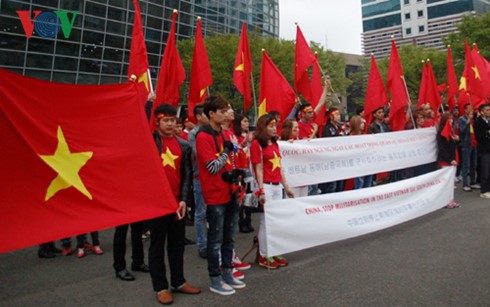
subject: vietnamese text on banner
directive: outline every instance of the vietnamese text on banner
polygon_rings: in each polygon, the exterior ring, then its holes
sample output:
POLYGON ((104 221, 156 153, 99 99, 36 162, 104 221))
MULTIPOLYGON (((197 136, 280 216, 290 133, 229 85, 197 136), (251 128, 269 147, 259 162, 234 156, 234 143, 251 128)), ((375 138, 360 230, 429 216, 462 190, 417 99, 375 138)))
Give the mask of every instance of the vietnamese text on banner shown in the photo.
POLYGON ((428 163, 435 161, 437 156, 436 131, 434 127, 430 128, 412 130, 377 134, 305 140, 290 142, 279 142, 282 158, 281 162, 284 173, 290 186, 301 186, 358 177, 372 174, 406 168, 428 163))

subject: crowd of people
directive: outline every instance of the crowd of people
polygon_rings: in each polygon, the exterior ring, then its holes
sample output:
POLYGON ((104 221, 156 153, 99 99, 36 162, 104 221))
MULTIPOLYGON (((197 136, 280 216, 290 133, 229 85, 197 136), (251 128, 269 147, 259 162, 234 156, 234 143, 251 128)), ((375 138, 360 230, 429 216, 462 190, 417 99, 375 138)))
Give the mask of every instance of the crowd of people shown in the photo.
MULTIPOLYGON (((157 128, 152 135, 162 160, 162 164, 178 207, 176 213, 115 228, 113 247, 113 266, 117 278, 127 282, 136 279, 127 269, 125 259, 127 231, 131 226, 132 270, 149 273, 158 302, 170 305, 173 301, 172 293, 199 294, 201 290, 187 282, 184 276, 185 221, 192 220, 195 230, 198 256, 207 260, 207 268, 210 279, 210 291, 223 295, 230 295, 246 287, 243 271, 250 268, 250 264, 242 262, 236 255, 235 244, 237 232, 255 233, 251 218, 257 218, 259 227, 254 241, 257 248, 255 262, 260 268, 277 269, 288 265, 288 260, 282 255, 271 256, 267 254, 266 226, 264 212, 268 202, 285 197, 290 198, 343 191, 350 188, 345 180, 306 186, 290 187, 282 169, 278 140, 293 142, 304 139, 342 137, 391 132, 386 111, 383 107, 372 111, 372 122, 367 125, 363 109, 359 108, 348 123, 342 123, 340 109, 331 106, 326 112, 323 127, 317 124, 316 119, 325 105, 330 82, 326 80, 321 98, 316 106, 298 100, 286 119, 282 123, 280 113, 273 111, 259 117, 252 132, 248 116, 236 113, 222 96, 210 96, 193 110, 194 123, 188 119, 180 120, 174 107, 168 104, 161 104, 155 108, 154 113, 157 128), (144 260, 143 235, 149 233, 148 265, 144 260), (245 205, 246 194, 253 194, 256 201, 254 206, 245 205), (170 283, 166 275, 165 253, 168 261, 170 283)), ((470 103, 462 107, 463 114, 459 117, 459 108, 434 110, 428 104, 407 113, 406 130, 437 126, 438 162, 390 172, 387 176, 367 175, 351 180, 353 189, 367 188, 377 184, 396 181, 430 172, 438 167, 458 166, 458 179, 463 182, 463 191, 468 192, 480 189, 480 198, 490 198, 490 104, 481 104, 475 113, 470 103)), ((86 234, 77 236, 77 256, 82 259, 88 250, 98 255, 103 254, 97 232, 91 232, 92 243, 88 242, 86 234)), ((57 249, 52 241, 39 246, 40 258, 52 258, 58 252, 66 256, 73 253, 70 237, 61 240, 63 249, 57 249)), ((154 96, 150 96, 149 111, 154 96)), ((448 207, 455 208, 457 203, 448 207)))

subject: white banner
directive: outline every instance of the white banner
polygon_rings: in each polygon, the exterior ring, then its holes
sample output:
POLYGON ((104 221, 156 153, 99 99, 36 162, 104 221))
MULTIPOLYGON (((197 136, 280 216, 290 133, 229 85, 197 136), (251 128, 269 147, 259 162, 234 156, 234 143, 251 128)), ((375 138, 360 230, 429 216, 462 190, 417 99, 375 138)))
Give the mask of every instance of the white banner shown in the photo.
POLYGON ((447 167, 428 174, 389 184, 357 190, 292 199, 277 200, 266 204, 265 218, 266 222, 267 246, 268 256, 283 254, 362 235, 390 227, 427 214, 448 205, 454 198, 454 185, 455 167, 447 167))
POLYGON ((326 138, 288 142, 279 142, 282 159, 282 168, 290 186, 294 187, 359 177, 376 173, 391 171, 428 163, 436 161, 437 155, 436 131, 434 127, 430 128, 376 134, 326 138))

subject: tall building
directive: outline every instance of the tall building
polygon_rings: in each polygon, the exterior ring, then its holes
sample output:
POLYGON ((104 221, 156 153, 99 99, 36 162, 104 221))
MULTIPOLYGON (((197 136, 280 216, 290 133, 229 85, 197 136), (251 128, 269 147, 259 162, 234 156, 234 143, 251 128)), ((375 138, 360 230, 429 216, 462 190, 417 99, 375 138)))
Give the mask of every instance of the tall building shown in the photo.
POLYGON ((490 2, 485 0, 361 0, 362 4, 363 32, 362 38, 363 44, 363 53, 367 56, 374 52, 377 57, 382 57, 389 54, 391 46, 391 35, 395 38, 397 45, 412 44, 439 49, 446 49, 442 42, 441 38, 457 30, 456 24, 461 21, 462 16, 469 14, 479 14, 490 11, 490 2))
MULTIPOLYGON (((0 67, 28 76, 53 81, 76 84, 101 84, 126 82, 134 12, 133 0, 45 0, 41 1, 25 0, 0 0, 0 67)), ((278 0, 139 0, 151 73, 156 78, 171 25, 172 10, 177 9, 179 13, 177 24, 177 39, 189 38, 195 34, 196 20, 197 16, 202 16, 203 30, 205 36, 217 33, 240 33, 242 22, 247 22, 250 31, 257 31, 263 35, 279 37, 279 13, 278 0)))

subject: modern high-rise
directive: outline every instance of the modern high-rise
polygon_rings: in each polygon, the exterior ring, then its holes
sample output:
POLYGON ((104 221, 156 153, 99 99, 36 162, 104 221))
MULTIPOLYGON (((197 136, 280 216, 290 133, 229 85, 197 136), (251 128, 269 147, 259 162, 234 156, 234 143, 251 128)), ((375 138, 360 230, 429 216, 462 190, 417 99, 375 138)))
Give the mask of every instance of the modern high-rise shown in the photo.
POLYGON ((462 16, 469 14, 479 14, 490 11, 490 1, 482 0, 361 0, 362 5, 363 33, 362 37, 363 45, 363 53, 367 56, 374 52, 377 57, 382 57, 389 54, 391 46, 391 35, 395 38, 397 45, 412 44, 439 49, 445 49, 441 39, 452 32, 457 31, 456 23, 461 22, 462 16))
MULTIPOLYGON (((45 0, 41 1, 29 0, 0 0, 0 67, 25 75, 46 80, 76 84, 101 84, 126 82, 134 13, 133 0, 45 0)), ((176 8, 179 12, 177 23, 177 39, 189 38, 195 34, 196 21, 197 15, 202 18, 204 36, 222 33, 240 33, 242 22, 246 22, 250 31, 257 31, 263 35, 279 37, 279 0, 140 0, 143 27, 152 77, 157 75, 168 34, 170 30, 172 11, 176 8)))

